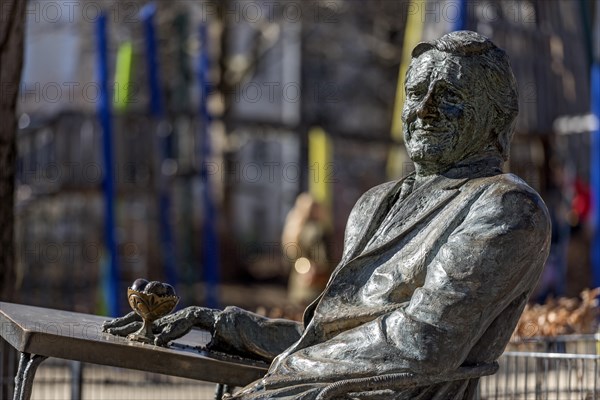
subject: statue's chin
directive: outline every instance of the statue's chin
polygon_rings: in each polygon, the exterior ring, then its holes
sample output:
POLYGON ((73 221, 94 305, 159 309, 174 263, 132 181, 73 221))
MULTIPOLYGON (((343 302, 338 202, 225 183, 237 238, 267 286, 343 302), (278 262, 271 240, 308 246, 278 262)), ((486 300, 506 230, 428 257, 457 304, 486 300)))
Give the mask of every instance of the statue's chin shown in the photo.
POLYGON ((444 146, 427 146, 423 147, 419 147, 407 150, 410 158, 417 166, 417 172, 421 175, 428 175, 442 172, 455 163, 455 159, 451 157, 454 153, 449 149, 444 146))
POLYGON ((412 161, 418 163, 434 163, 439 162, 442 160, 445 150, 442 146, 428 145, 421 145, 411 146, 407 147, 408 154, 412 161))
POLYGON ((428 166, 428 169, 438 169, 450 164, 456 155, 456 148, 458 141, 458 134, 447 134, 435 136, 425 135, 420 136, 412 134, 406 144, 408 154, 412 161, 423 166, 428 166))

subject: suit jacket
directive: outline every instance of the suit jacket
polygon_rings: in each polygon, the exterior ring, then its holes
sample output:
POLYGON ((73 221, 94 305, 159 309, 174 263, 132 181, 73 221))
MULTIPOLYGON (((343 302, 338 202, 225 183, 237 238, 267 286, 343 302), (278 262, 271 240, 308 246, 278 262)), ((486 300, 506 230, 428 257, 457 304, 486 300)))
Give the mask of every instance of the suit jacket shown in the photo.
MULTIPOLYGON (((500 356, 538 279, 549 251, 550 225, 547 209, 537 193, 513 174, 497 174, 497 168, 484 168, 475 172, 460 170, 437 176, 400 200, 399 195, 404 180, 382 184, 368 191, 360 198, 351 213, 347 224, 343 257, 322 294, 305 310, 304 329, 298 340, 276 358, 264 379, 241 393, 239 398, 312 398, 325 383, 348 378, 399 372, 438 374, 454 370, 460 366, 494 361, 500 356)), ((476 380, 455 382, 385 394, 383 398, 428 399, 441 395, 454 399, 470 399, 475 394, 476 380)), ((261 342, 279 339, 274 336, 261 342)), ((224 340, 237 340, 232 336, 224 340)))

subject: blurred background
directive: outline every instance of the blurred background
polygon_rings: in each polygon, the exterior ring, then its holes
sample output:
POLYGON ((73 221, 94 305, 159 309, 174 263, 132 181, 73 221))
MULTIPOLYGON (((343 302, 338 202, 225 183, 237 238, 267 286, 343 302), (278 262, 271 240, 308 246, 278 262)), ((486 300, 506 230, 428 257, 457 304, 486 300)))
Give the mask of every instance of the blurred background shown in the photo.
MULTIPOLYGON (((2 80, 2 95, 18 92, 17 108, 15 214, 16 262, 8 266, 16 281, 11 294, 0 293, 0 300, 112 316, 127 313, 126 289, 137 277, 169 282, 181 297, 179 307, 194 305, 218 307, 234 304, 271 316, 300 317, 304 306, 321 291, 341 255, 346 219, 359 196, 374 185, 404 176, 413 170, 402 143, 400 116, 404 96, 403 79, 414 45, 454 30, 467 29, 486 35, 509 54, 520 89, 520 112, 506 172, 518 174, 542 195, 553 218, 552 247, 542 278, 517 329, 516 337, 550 336, 596 332, 598 290, 584 291, 600 286, 600 236, 598 229, 600 198, 600 3, 596 0, 276 0, 168 1, 30 0, 24 3, 24 63, 20 84, 2 80)), ((209 398, 195 383, 88 365, 84 398, 123 398, 146 398, 209 398), (133 393, 104 391, 118 386, 132 389, 133 393)), ((35 382, 47 382, 33 397, 67 399, 71 381, 74 399, 81 397, 82 364, 45 363, 35 382)), ((597 389, 598 359, 590 366, 573 354, 564 375, 593 378, 576 383, 597 389), (581 365, 574 376, 572 366, 581 365)), ((546 339, 535 343, 544 351, 565 351, 573 336, 553 348, 546 339)), ((596 354, 596 338, 578 339, 590 345, 583 352, 596 354)), ((13 18, 3 1, 2 23, 13 18)), ((5 367, 16 360, 2 349, 5 367)), ((490 379, 481 389, 499 393, 490 379)), ((2 59, 3 70, 14 61, 2 59)), ((547 360, 540 355, 533 364, 547 360)))
POLYGON ((264 312, 299 317, 303 306, 321 290, 341 255, 346 218, 359 196, 374 185, 406 175, 413 167, 403 148, 398 111, 403 103, 403 78, 414 44, 460 29, 475 30, 487 36, 509 53, 520 90, 520 114, 506 171, 518 174, 540 193, 550 209, 553 223, 552 251, 533 301, 543 302, 549 297, 577 297, 583 289, 600 286, 600 264, 593 264, 594 222, 594 194, 598 192, 598 150, 594 151, 592 132, 599 130, 593 108, 592 72, 599 61, 600 23, 598 2, 589 0, 441 1, 257 0, 195 1, 30 1, 26 5, 24 64, 18 102, 16 197, 17 289, 15 302, 106 315, 127 313, 126 288, 137 277, 170 282, 182 297, 180 307, 194 304, 215 307, 236 304, 264 312))

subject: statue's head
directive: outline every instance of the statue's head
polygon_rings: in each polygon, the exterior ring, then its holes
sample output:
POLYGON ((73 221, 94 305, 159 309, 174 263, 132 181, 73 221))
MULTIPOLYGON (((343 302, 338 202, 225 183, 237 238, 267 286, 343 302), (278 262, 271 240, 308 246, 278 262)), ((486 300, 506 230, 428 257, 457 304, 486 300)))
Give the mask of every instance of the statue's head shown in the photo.
POLYGON ((467 30, 448 34, 435 41, 418 44, 412 52, 412 60, 408 69, 405 82, 406 98, 402 115, 405 142, 411 159, 424 171, 439 172, 461 161, 480 155, 495 155, 504 160, 508 158, 509 148, 518 111, 517 85, 506 53, 482 35, 467 30))

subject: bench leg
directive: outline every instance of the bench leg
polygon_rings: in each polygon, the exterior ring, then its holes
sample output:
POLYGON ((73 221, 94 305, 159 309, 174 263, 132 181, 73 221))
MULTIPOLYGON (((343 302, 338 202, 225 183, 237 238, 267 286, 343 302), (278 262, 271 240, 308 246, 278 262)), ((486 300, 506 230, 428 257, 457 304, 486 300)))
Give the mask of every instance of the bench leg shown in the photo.
POLYGON ((215 400, 220 400, 224 399, 224 395, 227 394, 231 394, 233 388, 227 385, 223 384, 217 384, 215 391, 215 400))
POLYGON ((18 369, 15 379, 15 384, 13 400, 29 400, 31 396, 33 382, 37 368, 47 357, 46 356, 34 355, 27 353, 21 353, 18 369))

